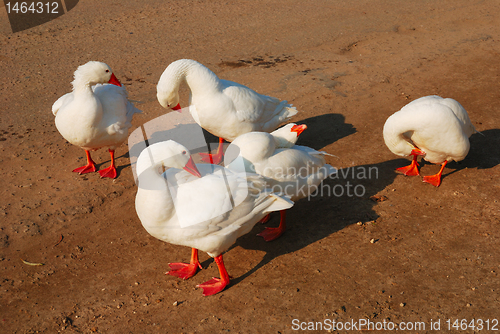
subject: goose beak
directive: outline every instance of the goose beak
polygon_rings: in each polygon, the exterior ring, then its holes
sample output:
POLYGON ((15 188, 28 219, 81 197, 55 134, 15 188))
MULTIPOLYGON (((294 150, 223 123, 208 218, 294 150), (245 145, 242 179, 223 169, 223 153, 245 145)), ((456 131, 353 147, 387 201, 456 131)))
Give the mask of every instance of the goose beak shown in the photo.
POLYGON ((180 104, 179 102, 176 106, 171 108, 173 110, 177 110, 175 111, 181 112, 181 108, 182 109, 180 105, 180 104))
POLYGON ((426 154, 425 152, 417 148, 415 148, 411 151, 410 155, 417 156, 425 156, 426 154))
POLYGON ((304 124, 300 124, 302 125, 296 125, 292 126, 291 131, 292 132, 296 132, 298 137, 306 128, 307 130, 307 126, 304 124))
POLYGON ((112 73, 109 81, 107 82, 110 84, 112 84, 120 87, 122 86, 120 82, 116 77, 114 74, 115 73, 112 73))
POLYGON ((201 178, 201 175, 196 166, 191 156, 188 162, 183 169, 187 171, 188 172, 193 175, 201 178))

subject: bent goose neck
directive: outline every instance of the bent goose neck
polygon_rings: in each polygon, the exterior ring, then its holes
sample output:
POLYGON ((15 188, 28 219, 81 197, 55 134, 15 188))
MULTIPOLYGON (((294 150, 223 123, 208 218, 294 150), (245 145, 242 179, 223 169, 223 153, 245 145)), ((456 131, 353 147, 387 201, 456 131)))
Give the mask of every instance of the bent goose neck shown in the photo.
POLYGON ((411 136, 415 128, 415 123, 411 120, 406 119, 400 115, 394 114, 389 118, 384 126, 383 134, 384 140, 391 151, 396 154, 402 156, 409 155, 414 147, 411 141, 411 136))
POLYGON ((197 95, 201 94, 220 90, 220 81, 216 74, 209 69, 203 65, 195 61, 189 60, 180 63, 175 74, 178 79, 174 81, 180 82, 182 80, 186 81, 193 95, 197 95))

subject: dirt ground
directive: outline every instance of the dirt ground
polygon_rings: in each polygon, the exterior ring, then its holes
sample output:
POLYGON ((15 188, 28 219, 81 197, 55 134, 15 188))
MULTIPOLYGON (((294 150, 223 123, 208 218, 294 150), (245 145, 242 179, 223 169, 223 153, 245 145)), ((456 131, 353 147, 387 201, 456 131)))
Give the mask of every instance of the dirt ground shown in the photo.
MULTIPOLYGON (((492 333, 500 331, 499 179, 500 171, 500 88, 500 3, 496 0, 404 1, 400 0, 318 1, 277 0, 269 1, 179 1, 81 0, 74 9, 54 21, 13 34, 5 11, 0 7, 1 174, 0 185, 0 333, 227 333, 362 332, 359 323, 381 324, 374 331, 383 333, 382 324, 413 333, 476 332, 492 333), (299 201, 288 213, 288 230, 280 239, 268 243, 255 235, 265 227, 259 224, 223 255, 230 275, 234 278, 227 290, 207 298, 194 286, 218 275, 216 264, 206 253, 199 254, 204 269, 187 281, 165 275, 169 262, 189 261, 189 248, 167 244, 150 236, 141 225, 134 208, 136 189, 125 144, 117 150, 118 179, 100 179, 97 172, 80 176, 70 171, 84 164, 84 151, 67 143, 56 130, 50 107, 56 99, 70 90, 74 69, 92 59, 108 63, 143 113, 134 119, 133 128, 166 113, 156 100, 156 83, 169 62, 183 58, 196 59, 224 78, 242 83, 262 93, 290 101, 300 112, 292 120, 309 125, 298 142, 335 155, 326 159, 339 170, 338 177, 324 181, 323 194, 299 201), (415 98, 433 94, 454 98, 464 106, 477 129, 483 133, 471 136, 471 150, 464 161, 447 165, 440 188, 423 183, 420 177, 406 177, 393 171, 409 162, 392 154, 383 143, 382 128, 387 117, 415 98), (456 320, 467 319, 465 328, 452 327, 456 320), (334 321, 344 323, 342 329, 327 327, 334 321), (22 261, 45 264, 31 267, 22 261)), ((110 164, 107 149, 92 154, 100 169, 110 164)), ((423 164, 422 175, 436 174, 440 166, 423 164)), ((278 226, 279 214, 274 214, 267 226, 278 226)), ((187 104, 188 90, 183 87, 180 103, 187 104)))

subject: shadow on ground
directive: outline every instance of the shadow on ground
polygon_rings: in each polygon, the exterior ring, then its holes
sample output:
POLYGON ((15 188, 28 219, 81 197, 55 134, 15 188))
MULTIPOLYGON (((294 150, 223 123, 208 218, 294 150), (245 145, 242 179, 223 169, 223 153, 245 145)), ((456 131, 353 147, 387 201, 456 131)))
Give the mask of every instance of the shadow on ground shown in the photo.
MULTIPOLYGON (((287 211, 287 231, 277 240, 268 243, 255 235, 264 229, 263 225, 257 224, 251 232, 239 239, 235 244, 244 248, 262 251, 266 253, 260 263, 243 275, 231 281, 233 287, 277 257, 297 251, 351 225, 360 221, 365 222, 375 220, 379 217, 373 209, 378 203, 370 198, 377 194, 393 182, 397 174, 394 169, 408 161, 403 159, 396 159, 376 164, 362 165, 341 169, 336 176, 325 180, 319 193, 309 198, 305 198, 296 202, 295 206, 287 211)), ((279 213, 273 213, 270 220, 266 225, 273 227, 279 224, 279 213)), ((212 260, 207 260, 204 267, 212 260)))

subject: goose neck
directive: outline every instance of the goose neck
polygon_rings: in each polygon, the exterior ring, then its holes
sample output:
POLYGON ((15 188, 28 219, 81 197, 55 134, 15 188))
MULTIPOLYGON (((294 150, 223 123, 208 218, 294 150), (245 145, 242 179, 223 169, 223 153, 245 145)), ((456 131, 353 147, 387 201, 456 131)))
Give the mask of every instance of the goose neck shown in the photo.
POLYGON ((197 95, 216 90, 220 90, 220 81, 218 77, 209 69, 203 65, 195 61, 191 60, 186 60, 178 64, 176 72, 177 81, 179 84, 182 80, 186 81, 193 95, 197 95))

